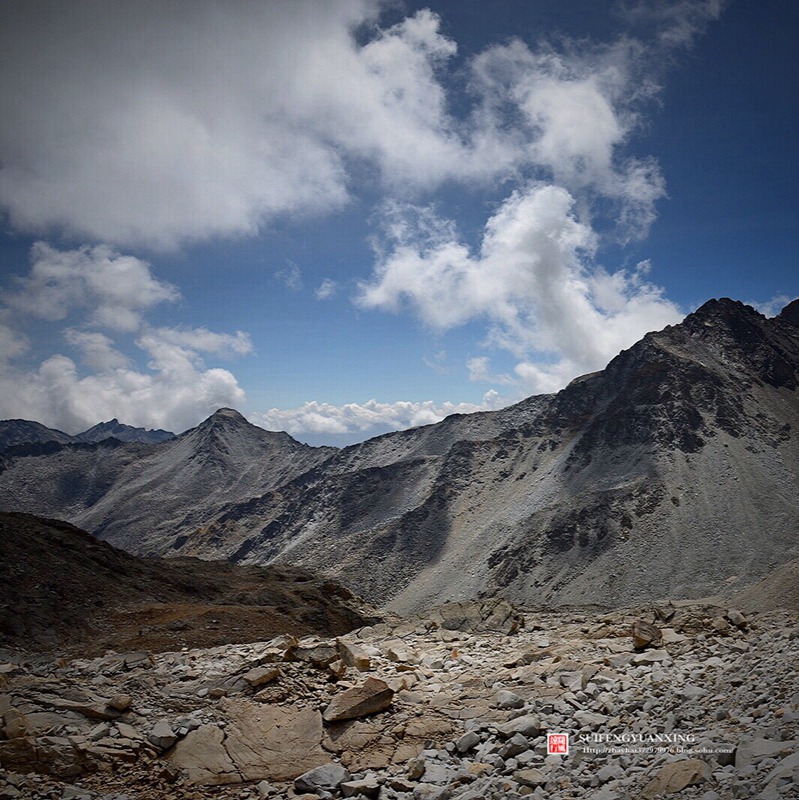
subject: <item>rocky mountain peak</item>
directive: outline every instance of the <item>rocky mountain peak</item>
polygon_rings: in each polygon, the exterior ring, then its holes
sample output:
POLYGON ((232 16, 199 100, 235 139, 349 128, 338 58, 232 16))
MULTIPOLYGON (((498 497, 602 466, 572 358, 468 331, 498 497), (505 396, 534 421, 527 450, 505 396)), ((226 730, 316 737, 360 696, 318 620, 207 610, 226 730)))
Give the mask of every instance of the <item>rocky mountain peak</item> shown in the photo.
POLYGON ((217 410, 209 419, 226 420, 230 420, 249 424, 246 419, 241 413, 234 409, 226 407, 222 407, 217 410))

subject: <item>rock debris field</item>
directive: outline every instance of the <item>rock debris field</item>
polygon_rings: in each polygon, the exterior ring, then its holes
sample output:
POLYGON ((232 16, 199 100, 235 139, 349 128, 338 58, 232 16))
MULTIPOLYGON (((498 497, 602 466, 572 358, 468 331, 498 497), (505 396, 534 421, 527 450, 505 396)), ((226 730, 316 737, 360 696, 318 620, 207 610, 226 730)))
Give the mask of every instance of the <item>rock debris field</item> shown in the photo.
POLYGON ((620 610, 519 611, 503 601, 448 605, 426 615, 369 626, 337 638, 277 636, 269 641, 172 652, 107 653, 95 659, 53 660, 8 650, 0 654, 0 712, 2 716, 0 798, 53 798, 59 800, 196 800, 203 798, 379 798, 383 800, 478 800, 485 798, 625 800, 629 798, 775 799, 799 797, 799 687, 796 680, 799 649, 795 611, 740 612, 725 606, 683 602, 620 610), (566 742, 553 734, 568 734, 568 755, 553 753, 566 742))

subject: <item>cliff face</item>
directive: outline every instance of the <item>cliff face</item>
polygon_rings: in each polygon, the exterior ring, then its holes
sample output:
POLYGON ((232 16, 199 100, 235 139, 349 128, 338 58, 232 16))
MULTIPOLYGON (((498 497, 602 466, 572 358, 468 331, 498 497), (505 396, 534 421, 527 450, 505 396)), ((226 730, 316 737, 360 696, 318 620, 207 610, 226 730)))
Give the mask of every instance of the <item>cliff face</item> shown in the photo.
POLYGON ((65 447, 54 454, 7 459, 0 481, 0 502, 29 503, 19 510, 63 516, 135 552, 192 555, 253 563, 288 562, 323 570, 371 601, 405 612, 446 601, 501 593, 524 603, 632 603, 665 596, 698 597, 747 585, 798 553, 799 493, 799 310, 795 301, 772 320, 739 303, 725 299, 709 302, 679 325, 648 335, 599 372, 576 380, 558 394, 533 397, 503 411, 451 417, 436 425, 385 435, 342 450, 303 447, 286 436, 255 429, 234 412, 221 412, 178 439, 155 446, 119 446, 113 459, 109 449, 65 447), (69 471, 95 477, 95 492, 69 504, 53 490, 48 498, 19 490, 48 469, 51 486, 60 485, 69 471))

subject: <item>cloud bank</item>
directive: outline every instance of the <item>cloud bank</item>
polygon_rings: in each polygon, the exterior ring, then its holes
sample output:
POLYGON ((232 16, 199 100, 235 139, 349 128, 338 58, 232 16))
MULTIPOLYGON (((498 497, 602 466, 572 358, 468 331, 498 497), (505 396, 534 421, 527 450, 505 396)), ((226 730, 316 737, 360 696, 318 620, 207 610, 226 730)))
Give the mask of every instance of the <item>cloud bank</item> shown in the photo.
POLYGON ((295 409, 271 409, 267 411, 250 415, 250 422, 270 430, 284 430, 293 435, 322 434, 338 435, 367 432, 371 435, 435 423, 452 414, 463 414, 495 409, 501 407, 499 396, 494 390, 488 390, 481 404, 467 403, 436 403, 432 401, 414 402, 401 401, 388 403, 370 400, 365 403, 350 403, 339 406, 311 401, 295 409))

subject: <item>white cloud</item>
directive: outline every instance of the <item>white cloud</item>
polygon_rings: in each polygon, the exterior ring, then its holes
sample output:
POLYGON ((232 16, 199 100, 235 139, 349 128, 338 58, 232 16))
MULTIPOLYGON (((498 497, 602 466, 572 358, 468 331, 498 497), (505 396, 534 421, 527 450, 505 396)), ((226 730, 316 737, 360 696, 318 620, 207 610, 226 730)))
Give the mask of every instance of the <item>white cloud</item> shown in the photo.
POLYGON ((776 317, 783 309, 787 305, 794 299, 793 297, 780 293, 765 301, 748 301, 746 304, 751 306, 767 317, 776 317))
MULTIPOLYGON (((442 33, 439 16, 425 9, 384 30, 376 26, 382 3, 363 0, 252 2, 233 0, 223 7, 188 2, 129 4, 87 0, 55 6, 43 0, 0 4, 0 203, 16 228, 40 232, 55 226, 75 235, 117 244, 174 247, 186 241, 254 233, 277 216, 328 211, 349 202, 355 176, 373 175, 377 184, 394 193, 425 192, 451 180, 490 180, 546 171, 567 188, 588 187, 620 202, 650 203, 663 193, 655 163, 620 159, 617 150, 635 128, 637 102, 650 98, 657 89, 638 68, 645 46, 629 38, 605 47, 566 44, 562 53, 543 45, 535 52, 519 41, 495 47, 452 69, 458 45, 442 33)), ((696 30, 698 21, 677 2, 664 25, 670 30, 696 30)), ((635 224, 645 224, 649 215, 638 212, 635 224)), ((687 34, 673 35, 675 48, 687 34)))
POLYGON ((152 276, 149 263, 131 256, 122 255, 105 245, 60 251, 43 242, 36 242, 31 251, 32 264, 29 276, 15 279, 16 289, 2 294, 1 298, 7 306, 17 311, 50 321, 63 320, 73 311, 91 311, 90 323, 120 331, 135 331, 141 323, 142 314, 159 303, 175 301, 180 295, 175 287, 152 276))
POLYGON ((400 401, 389 403, 370 400, 363 404, 350 403, 339 406, 311 401, 295 409, 272 409, 250 415, 250 419, 253 423, 270 430, 284 430, 294 435, 313 434, 362 434, 363 438, 392 430, 400 430, 436 422, 451 414, 468 413, 499 408, 502 402, 494 390, 487 392, 481 404, 425 401, 419 402, 400 401))
POLYGON ((205 365, 205 357, 226 358, 252 353, 250 337, 240 330, 233 334, 214 332, 202 327, 152 327, 145 318, 155 305, 178 298, 177 288, 154 278, 147 263, 103 246, 61 252, 41 242, 34 246, 30 275, 17 279, 15 289, 1 295, 7 306, 0 311, 0 418, 18 417, 33 419, 74 434, 100 421, 118 417, 129 424, 180 430, 195 424, 222 405, 242 405, 246 395, 228 370, 205 365), (73 316, 76 322, 62 331, 65 344, 78 351, 83 370, 68 355, 57 353, 30 367, 17 362, 32 350, 22 328, 34 318, 50 323, 58 322, 73 316), (117 347, 117 342, 98 328, 114 331, 141 360, 149 360, 145 369, 117 347))
POLYGON ((13 315, 6 309, 0 308, 0 367, 4 361, 18 357, 24 354, 29 348, 30 344, 27 337, 15 328, 13 322, 13 315))
MULTIPOLYGON (((632 272, 608 273, 590 262, 596 238, 592 230, 575 218, 573 198, 564 188, 535 185, 508 198, 487 222, 479 253, 473 254, 454 237, 454 226, 433 219, 430 210, 414 210, 404 225, 393 219, 390 229, 393 236, 380 260, 373 281, 361 285, 358 301, 363 307, 398 311, 407 306, 431 327, 443 331, 479 318, 488 323, 488 342, 513 353, 521 359, 516 371, 530 391, 552 391, 577 374, 602 368, 617 353, 650 331, 678 321, 682 316, 677 308, 662 296, 662 291, 644 279, 648 267, 645 263, 632 272)), ((472 362, 472 374, 483 374, 484 362, 472 362)))
POLYGON ((121 368, 110 369, 81 377, 75 363, 65 355, 54 355, 43 362, 35 372, 22 372, 6 368, 0 374, 0 417, 34 419, 50 426, 73 433, 83 430, 98 422, 116 417, 136 426, 157 427, 179 431, 194 425, 219 407, 240 405, 244 400, 244 393, 231 373, 223 369, 185 369, 173 368, 151 373, 121 368))
POLYGON ((114 341, 104 334, 96 331, 83 331, 68 327, 64 332, 65 341, 80 350, 83 363, 96 370, 105 371, 127 367, 129 363, 128 358, 114 347, 114 341))
POLYGON ((439 33, 439 19, 426 9, 387 30, 373 29, 371 39, 359 45, 355 31, 374 21, 381 5, 367 0, 338 0, 321 4, 310 0, 265 3, 229 2, 223 10, 209 3, 109 4, 90 0, 60 6, 35 0, 7 3, 0 7, 0 199, 16 228, 42 232, 55 225, 72 234, 114 243, 173 247, 185 241, 232 234, 251 234, 279 214, 327 211, 348 202, 350 165, 365 160, 375 167, 378 180, 393 187, 429 187, 451 176, 474 172, 447 110, 447 95, 436 74, 456 52, 455 44, 439 33))
POLYGON ((709 23, 719 18, 722 11, 727 4, 727 0, 673 0, 666 2, 659 0, 627 0, 619 4, 620 14, 630 22, 644 26, 654 25, 658 41, 661 47, 668 51, 690 47, 697 36, 701 35, 709 23))
POLYGON ((7 364, 0 368, 0 418, 18 417, 35 420, 71 433, 79 432, 102 420, 118 417, 128 424, 180 431, 194 425, 221 406, 241 406, 246 396, 231 372, 219 368, 206 368, 198 351, 208 345, 235 350, 243 345, 235 336, 226 344, 208 342, 208 336, 225 337, 200 330, 192 347, 188 343, 192 332, 159 329, 142 333, 137 343, 151 358, 147 370, 137 369, 120 353, 113 348, 113 342, 101 333, 71 330, 67 332, 67 341, 81 349, 85 363, 93 369, 93 373, 82 375, 73 359, 61 354, 50 356, 34 370, 24 370, 7 364))
POLYGON ((492 374, 490 366, 490 358, 486 356, 471 357, 466 364, 470 381, 477 382, 488 382, 496 384, 509 384, 513 383, 513 379, 507 374, 492 374))
POLYGON ((338 293, 338 284, 335 280, 326 278, 322 282, 315 291, 315 296, 317 300, 325 300, 333 298, 338 293))

